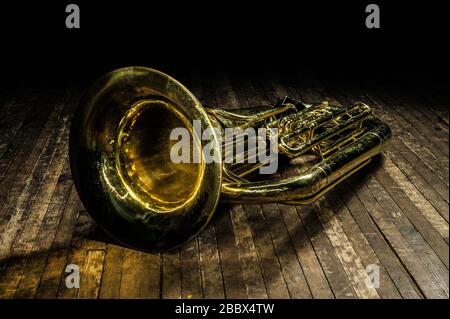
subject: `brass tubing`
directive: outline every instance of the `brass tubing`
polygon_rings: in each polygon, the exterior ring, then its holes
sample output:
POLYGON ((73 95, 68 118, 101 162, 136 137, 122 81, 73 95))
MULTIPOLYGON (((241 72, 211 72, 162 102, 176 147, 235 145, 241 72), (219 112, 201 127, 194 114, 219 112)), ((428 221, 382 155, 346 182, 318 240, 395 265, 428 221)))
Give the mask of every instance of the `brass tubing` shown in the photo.
POLYGON ((315 165, 300 175, 276 181, 270 181, 239 183, 226 183, 222 184, 221 197, 222 202, 237 203, 243 203, 247 204, 254 203, 290 202, 294 201, 298 203, 313 197, 342 176, 348 176, 356 172, 360 165, 381 151, 384 143, 390 136, 391 132, 388 126, 375 118, 367 120, 368 130, 361 138, 350 146, 335 154, 322 162, 315 165))

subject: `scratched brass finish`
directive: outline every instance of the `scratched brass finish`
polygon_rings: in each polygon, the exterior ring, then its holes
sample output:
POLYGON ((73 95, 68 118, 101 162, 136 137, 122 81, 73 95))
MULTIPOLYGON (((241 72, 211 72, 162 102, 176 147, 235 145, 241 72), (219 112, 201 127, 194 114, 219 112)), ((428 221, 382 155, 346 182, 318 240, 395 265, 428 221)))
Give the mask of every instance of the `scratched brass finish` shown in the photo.
POLYGON ((85 207, 97 223, 115 239, 129 246, 148 251, 162 251, 183 245, 201 231, 211 218, 219 201, 234 203, 261 203, 280 202, 290 204, 308 204, 319 198, 341 181, 360 169, 382 150, 391 133, 389 127, 376 118, 368 106, 359 102, 346 107, 331 106, 327 102, 308 104, 288 98, 281 99, 275 104, 252 109, 225 111, 219 108, 203 107, 191 92, 181 84, 162 72, 142 67, 128 67, 111 72, 97 81, 81 100, 73 118, 70 139, 70 162, 75 185, 85 207), (279 153, 292 159, 314 157, 314 164, 308 166, 298 175, 283 179, 255 179, 257 170, 269 162, 250 163, 247 156, 243 164, 225 163, 222 158, 212 163, 206 162, 201 149, 208 144, 225 156, 224 147, 214 133, 209 140, 201 140, 193 133, 192 120, 200 120, 202 132, 211 127, 223 132, 227 127, 278 129, 279 153), (176 142, 169 139, 170 133, 174 127, 185 127, 197 143, 192 143, 191 150, 200 160, 196 163, 173 163, 169 158, 171 146, 176 142))

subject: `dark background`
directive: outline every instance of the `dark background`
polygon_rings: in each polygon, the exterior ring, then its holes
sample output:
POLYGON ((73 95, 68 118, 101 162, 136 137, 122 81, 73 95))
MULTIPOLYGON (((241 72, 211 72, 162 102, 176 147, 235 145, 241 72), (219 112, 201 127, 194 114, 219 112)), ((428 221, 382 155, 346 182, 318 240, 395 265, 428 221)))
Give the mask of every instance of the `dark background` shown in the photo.
POLYGON ((381 8, 381 29, 366 29, 365 24, 365 7, 373 1, 206 1, 117 1, 33 1, 8 3, 0 5, 0 28, 2 87, 88 85, 98 76, 115 68, 130 65, 141 65, 160 69, 173 75, 195 72, 206 74, 222 70, 238 74, 257 76, 260 72, 280 75, 296 73, 316 74, 340 81, 355 81, 374 78, 388 81, 405 79, 427 83, 447 81, 449 66, 448 1, 374 1, 381 8), (81 12, 81 29, 67 29, 65 25, 65 6, 70 3, 79 4, 81 12))

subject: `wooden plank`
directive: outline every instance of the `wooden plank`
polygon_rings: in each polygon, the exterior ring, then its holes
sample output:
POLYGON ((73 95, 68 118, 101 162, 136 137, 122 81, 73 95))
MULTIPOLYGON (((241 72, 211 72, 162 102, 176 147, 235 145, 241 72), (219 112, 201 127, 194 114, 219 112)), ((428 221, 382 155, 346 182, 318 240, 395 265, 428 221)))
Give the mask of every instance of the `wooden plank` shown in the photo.
POLYGON ((368 213, 360 200, 346 182, 345 184, 338 186, 337 191, 342 197, 342 199, 356 223, 357 223, 365 238, 369 243, 401 294, 403 298, 408 298, 415 299, 421 297, 421 293, 414 283, 408 272, 405 270, 401 261, 391 249, 390 245, 385 240, 383 235, 368 213))
MULTIPOLYGON (((411 250, 409 258, 410 256, 413 259, 415 264, 414 267, 418 267, 422 270, 414 270, 416 271, 416 275, 418 275, 418 272, 425 272, 425 274, 421 273, 420 275, 428 275, 429 270, 425 268, 425 269, 422 268, 426 265, 424 265, 419 256, 419 260, 415 260, 418 258, 411 250)), ((443 283, 442 282, 442 277, 440 280, 438 279, 433 278, 433 284, 441 290, 441 294, 443 292, 445 293, 446 289, 441 285, 441 287, 439 288, 439 284, 443 283)), ((383 189, 382 188, 378 188, 376 192, 374 192, 375 196, 379 195, 383 193, 383 189)), ((383 197, 385 198, 380 198, 379 201, 382 205, 387 203, 386 201, 387 197, 383 197)), ((407 231, 403 232, 403 234, 407 236, 407 237, 412 235, 411 234, 411 226, 408 233, 407 231)), ((403 237, 398 236, 398 241, 402 243, 400 244, 405 244, 400 241, 405 240, 401 238, 403 237)), ((405 225, 400 225, 399 229, 403 229, 405 225)), ((376 172, 383 173, 384 173, 383 169, 376 172)), ((422 254, 422 258, 427 258, 427 256, 422 254)), ((412 243, 414 249, 418 247, 414 246, 415 242, 412 243)), ((388 211, 392 211, 392 206, 391 206, 388 211)), ((365 201, 369 198, 365 198, 364 205, 366 205, 365 201)), ((391 245, 393 245, 392 240, 394 239, 390 239, 391 243, 391 245)), ((394 234, 390 234, 391 236, 395 236, 394 234)), ((382 210, 379 210, 380 213, 382 213, 382 210)), ((395 220, 391 222, 395 223, 395 220)), ((417 242, 417 236, 415 238, 417 242)), ((387 189, 393 189, 391 188, 387 187, 389 188, 387 189)), ((413 228, 412 228, 413 231, 415 229, 413 228)), ((398 223, 397 226, 399 226, 398 223)), ((387 236, 386 233, 385 236, 387 236)), ((423 240, 422 243, 424 243, 423 240)))
POLYGON ((368 265, 378 265, 380 268, 380 280, 383 284, 376 290, 381 298, 399 298, 400 296, 391 279, 365 237, 350 214, 347 208, 342 201, 337 195, 337 191, 332 191, 328 194, 326 199, 322 200, 315 204, 324 228, 329 227, 329 237, 332 243, 344 246, 343 248, 339 247, 336 249, 343 249, 347 252, 341 254, 343 265, 353 254, 352 261, 358 261, 360 258, 360 265, 359 269, 355 269, 350 265, 348 272, 349 276, 354 276, 354 286, 360 286, 362 298, 377 298, 373 291, 362 285, 368 279, 362 269, 366 269, 368 265), (328 203, 333 203, 332 211, 328 203), (335 228, 331 231, 330 228, 335 228))
MULTIPOLYGON (((443 259, 444 264, 448 263, 448 246, 431 226, 428 222, 404 193, 394 182, 384 170, 380 169, 375 171, 377 178, 383 183, 384 187, 390 196, 386 196, 387 194, 382 187, 378 187, 372 192, 375 197, 383 196, 377 199, 382 206, 389 212, 397 212, 397 214, 393 213, 392 222, 397 226, 399 230, 411 244, 413 249, 417 252, 419 257, 430 270, 431 274, 435 276, 435 281, 444 292, 448 294, 448 271, 443 267, 439 260, 435 256, 433 252, 409 222, 408 219, 401 219, 403 213, 407 215, 414 225, 428 241, 432 241, 433 245, 437 247, 437 253, 441 259, 443 259), (401 211, 396 205, 400 205, 401 211)), ((368 186, 376 187, 375 179, 371 178, 369 174, 368 183, 373 182, 368 186)))
MULTIPOLYGON (((418 186, 420 186, 419 190, 439 211, 443 217, 447 216, 448 221, 448 186, 434 174, 430 167, 425 165, 419 157, 403 143, 407 143, 397 138, 397 135, 402 134, 401 127, 392 120, 387 113, 378 113, 375 105, 375 110, 378 116, 389 125, 393 131, 393 137, 385 152, 404 173, 406 177, 412 181, 418 186)), ((353 97, 353 101, 357 99, 364 100, 364 97, 358 95, 356 99, 353 97)), ((337 94, 345 99, 346 98, 344 94, 337 94)), ((370 100, 366 102, 372 105, 370 100)), ((345 92, 351 91, 350 89, 345 92)))
POLYGON ((28 90, 19 95, 14 95, 5 99, 0 105, 0 126, 2 129, 2 135, 0 138, 0 160, 5 153, 16 141, 16 137, 18 133, 23 131, 22 126, 27 123, 25 119, 29 118, 29 114, 38 100, 43 98, 38 93, 28 90))
POLYGON ((439 129, 430 122, 426 122, 427 125, 425 125, 423 117, 420 116, 414 106, 415 103, 411 101, 407 104, 405 104, 405 99, 403 96, 395 99, 396 104, 401 106, 398 111, 409 123, 411 128, 415 128, 416 132, 420 132, 422 137, 426 140, 428 145, 433 148, 433 153, 437 159, 443 161, 442 164, 448 163, 449 150, 448 147, 449 140, 448 139, 448 133, 444 131, 439 129), (407 113, 406 110, 410 110, 407 113))
POLYGON ((0 158, 2 158, 4 154, 14 140, 18 132, 21 128, 23 123, 29 112, 31 108, 31 103, 22 103, 14 101, 10 101, 8 104, 0 106, 0 125, 1 129, 0 142, 0 158))
MULTIPOLYGON (((420 233, 430 244, 440 258, 448 268, 448 245, 430 223, 423 215, 423 214, 414 204, 398 184, 398 175, 390 176, 384 167, 383 168, 375 171, 377 178, 384 186, 384 188, 390 196, 384 196, 380 201, 381 205, 388 203, 390 198, 398 205, 400 211, 405 214, 420 233)), ((378 187, 374 194, 383 194, 383 188, 378 187)), ((390 173, 394 169, 393 165, 389 165, 390 161, 386 164, 390 167, 390 173)), ((391 212, 394 206, 392 205, 388 208, 391 212)), ((373 179, 369 179, 368 182, 373 181, 373 179)), ((375 188, 375 183, 371 185, 375 188)), ((411 234, 410 230, 407 234, 411 234)), ((412 188, 410 186, 407 190, 412 188)), ((447 226, 447 232, 448 230, 448 224, 447 226)))
MULTIPOLYGON (((67 265, 72 264, 79 266, 81 279, 82 281, 85 274, 89 275, 90 269, 85 268, 86 264, 86 259, 90 251, 106 251, 106 243, 96 239, 104 235, 86 211, 82 211, 78 214, 78 218, 73 236, 69 253, 67 256, 67 265)), ((77 298, 79 289, 68 289, 64 283, 68 274, 64 273, 59 288, 57 298, 66 299, 72 299, 77 298)), ((104 254, 96 254, 97 258, 104 257, 104 254)))
POLYGON ((102 279, 100 289, 98 297, 102 299, 118 299, 120 292, 120 287, 122 276, 122 270, 124 254, 125 249, 123 247, 112 244, 108 244, 106 250, 106 254, 104 257, 104 266, 102 275, 102 279))
MULTIPOLYGON (((370 105, 378 117, 388 124, 393 132, 393 136, 390 142, 390 147, 394 148, 396 153, 400 153, 417 171, 431 185, 431 189, 433 189, 448 203, 449 199, 448 190, 448 185, 445 181, 447 175, 442 170, 448 170, 447 165, 443 165, 442 162, 437 160, 429 149, 425 147, 409 132, 403 128, 401 123, 389 113, 390 105, 384 108, 380 106, 380 102, 370 97, 368 91, 363 91, 359 94, 354 94, 358 99, 370 105)), ((341 90, 339 93, 333 92, 337 96, 345 98, 349 91, 353 93, 354 89, 350 90, 341 90)))
POLYGON ((244 209, 242 205, 234 205, 230 210, 230 215, 238 251, 239 260, 242 268, 248 298, 268 298, 268 296, 261 268, 260 261, 257 254, 252 232, 249 226, 246 218, 244 209))
POLYGON ((203 297, 206 299, 220 299, 225 297, 225 292, 224 290, 222 272, 220 262, 215 233, 214 224, 211 223, 199 234, 198 239, 200 255, 202 285, 203 297))
POLYGON ((314 250, 295 207, 288 205, 278 204, 279 208, 291 240, 295 248, 295 252, 301 266, 313 298, 324 299, 334 298, 334 295, 328 282, 320 263, 315 254, 314 250))
MULTIPOLYGON (((415 227, 420 231, 420 227, 431 226, 433 229, 426 229, 425 232, 432 232, 433 235, 429 234, 432 238, 429 240, 434 241, 436 236, 436 231, 448 244, 448 240, 449 230, 448 223, 434 208, 418 191, 400 172, 396 166, 386 157, 383 162, 383 168, 390 178, 396 182, 403 191, 400 195, 404 199, 405 193, 410 201, 407 205, 413 210, 414 215, 410 219, 420 225, 415 227), (415 209, 411 206, 410 202, 416 207, 415 209), (422 219, 426 217, 426 221, 422 219)), ((438 246, 445 245, 439 241, 438 241, 438 246)))
MULTIPOLYGON (((429 203, 442 217, 448 224, 449 220, 449 206, 442 197, 437 194, 424 178, 420 175, 415 170, 398 152, 393 152, 390 148, 384 151, 390 159, 401 171, 404 176, 399 179, 404 180, 405 176, 415 188, 419 191, 422 196, 412 191, 408 191, 408 194, 417 194, 417 198, 411 199, 416 203, 422 207, 426 206, 421 197, 425 198, 429 203)), ((426 215, 429 220, 435 224, 437 229, 441 228, 439 218, 432 215, 435 215, 431 212, 426 215)), ((395 168, 391 169, 397 171, 395 168)), ((432 210, 428 208, 427 210, 432 210)))
POLYGON ((58 154, 54 154, 64 134, 66 139, 68 138, 67 121, 59 128, 50 136, 47 144, 40 155, 30 178, 21 192, 14 201, 10 201, 12 205, 6 208, 5 212, 10 218, 0 239, 1 246, 0 250, 0 254, 3 258, 7 257, 13 243, 20 234, 22 230, 31 228, 31 235, 37 232, 40 224, 35 222, 40 220, 46 212, 49 203, 44 201, 41 196, 45 199, 51 197, 64 162, 64 159, 67 155, 66 145, 61 145, 58 154), (53 164, 54 168, 49 172, 49 166, 53 164), (32 210, 33 207, 41 210, 32 210))
POLYGON ((394 119, 397 123, 391 126, 394 131, 399 124, 403 129, 403 130, 397 132, 397 136, 422 160, 445 184, 448 188, 449 183, 448 176, 448 156, 446 159, 445 155, 438 155, 437 153, 433 153, 433 149, 437 147, 422 136, 424 135, 412 126, 407 124, 402 117, 393 111, 395 108, 388 102, 371 92, 371 96, 369 96, 373 103, 372 104, 378 109, 389 115, 390 119, 394 119), (380 99, 385 103, 379 103, 380 99))
MULTIPOLYGON (((36 140, 24 135, 19 138, 27 139, 21 144, 15 145, 21 148, 17 152, 15 160, 8 159, 8 161, 14 161, 8 167, 6 175, 0 182, 0 203, 3 203, 0 208, 0 262, 8 256, 11 244, 16 234, 20 229, 22 224, 21 221, 25 220, 29 212, 28 207, 32 199, 39 189, 39 186, 46 171, 46 167, 49 156, 53 156, 55 146, 60 138, 61 128, 64 130, 64 126, 58 128, 56 124, 62 111, 62 106, 58 105, 45 124, 40 123, 43 127, 42 131, 37 131, 38 125, 32 125, 35 129, 29 128, 29 130, 40 136, 36 140), (29 149, 25 146, 32 147, 29 149)), ((36 121, 41 120, 36 114, 36 121)), ((45 108, 42 112, 45 114, 45 108)))
POLYGON ((448 128, 449 124, 449 109, 448 111, 449 100, 446 92, 447 88, 441 88, 440 90, 434 85, 426 90, 424 92, 423 88, 417 88, 415 83, 408 83, 411 87, 413 91, 418 92, 424 103, 429 106, 423 113, 430 113, 432 122, 437 123, 442 127, 445 127, 444 131, 449 132, 448 128))
MULTIPOLYGON (((65 97, 62 101, 58 101, 57 105, 45 123, 41 123, 42 130, 36 132, 26 125, 16 139, 23 139, 23 144, 19 143, 13 145, 20 149, 11 148, 11 153, 6 154, 4 159, 12 163, 7 169, 6 174, 0 183, 0 196, 4 196, 2 200, 4 204, 0 209, 0 233, 1 251, 0 256, 4 257, 10 247, 11 240, 12 238, 28 215, 28 207, 39 188, 42 182, 51 160, 66 128, 71 111, 71 101, 78 96, 76 94, 65 97), (37 139, 22 134, 23 130, 34 132, 38 135, 37 139), (63 106, 68 105, 67 110, 63 106), (10 156, 17 156, 14 159, 10 156), (31 151, 28 147, 32 147, 31 151), (3 243, 4 239, 7 243, 3 243)), ((41 121, 39 114, 34 116, 36 122, 41 121)), ((45 114, 46 105, 42 106, 42 114, 45 114)))
POLYGON ((223 282, 225 291, 225 297, 228 299, 239 299, 247 297, 243 274, 240 262, 236 254, 237 248, 229 217, 228 207, 223 205, 219 205, 216 211, 214 220, 219 253, 222 269, 223 282))
POLYGON ((203 298, 202 282, 202 278, 197 237, 188 243, 184 246, 180 248, 181 276, 181 288, 182 298, 189 299, 196 299, 203 298))
POLYGON ((3 259, 9 256, 14 256, 14 260, 9 260, 7 269, 3 275, 2 283, 8 297, 8 293, 13 293, 19 284, 28 255, 32 249, 42 221, 47 211, 67 154, 67 149, 64 143, 68 137, 67 116, 63 116, 60 127, 55 128, 49 136, 36 165, 37 170, 34 176, 42 174, 35 185, 29 183, 28 186, 32 185, 37 188, 37 193, 31 199, 29 193, 33 191, 33 188, 25 188, 18 200, 24 200, 26 204, 30 203, 29 211, 27 206, 22 206, 13 213, 6 230, 2 235, 0 253, 3 259), (46 170, 51 165, 53 170, 46 170), (29 213, 29 216, 23 217, 29 213), (45 183, 41 182, 45 179, 45 183))
POLYGON ((75 188, 73 185, 70 191, 68 200, 65 206, 57 232, 47 259, 43 273, 41 277, 36 297, 41 299, 53 299, 57 297, 61 281, 67 264, 68 254, 79 213, 83 208, 75 188))
POLYGON ((424 180, 428 183, 430 190, 434 190, 447 204, 449 199, 448 187, 421 159, 417 154, 411 152, 406 148, 404 144, 400 142, 397 138, 393 137, 391 142, 391 146, 388 146, 388 155, 391 155, 394 151, 400 156, 406 160, 424 180))
POLYGON ((380 183, 374 178, 369 178, 367 184, 373 195, 384 209, 386 213, 389 212, 392 222, 396 225, 400 232, 410 244, 413 249, 429 270, 430 273, 435 276, 436 281, 440 284, 441 288, 448 292, 448 270, 432 249, 427 243, 422 236, 423 236, 406 217, 401 209, 388 194, 382 187, 380 183))
POLYGON ((179 250, 178 249, 173 251, 162 254, 163 264, 162 290, 162 295, 161 293, 163 299, 180 299, 182 295, 181 294, 181 270, 179 250))
POLYGON ((102 277, 103 268, 104 264, 105 252, 104 250, 89 250, 86 256, 85 263, 83 266, 83 275, 81 276, 80 287, 77 296, 78 299, 96 299, 98 296, 100 288, 100 284, 102 277))
POLYGON ((355 188, 355 192, 387 240, 390 244, 394 252, 399 256, 406 268, 420 288, 423 294, 428 298, 445 298, 446 294, 444 290, 441 289, 439 284, 423 263, 395 225, 395 223, 385 214, 384 210, 377 201, 370 200, 373 196, 369 189, 363 183, 359 183, 355 188))
POLYGON ((51 248, 59 226, 72 186, 72 181, 70 177, 70 170, 68 157, 66 157, 63 169, 58 179, 56 187, 44 218, 41 224, 38 234, 24 266, 24 270, 15 294, 15 298, 31 298, 35 297, 48 257, 48 253, 51 248))
MULTIPOLYGON (((409 189, 412 193, 416 193, 415 188, 410 184, 402 176, 396 168, 390 161, 383 161, 383 169, 376 171, 377 177, 384 184, 385 188, 391 196, 402 209, 402 210, 408 217, 423 236, 430 241, 434 243, 433 247, 436 247, 438 255, 440 256, 444 263, 448 264, 448 244, 441 240, 432 226, 423 216, 424 213, 418 210, 411 199, 412 195, 411 193, 409 197, 405 194, 409 189), (400 186, 406 187, 405 192, 401 188, 396 186, 400 181, 400 186), (389 171, 392 175, 388 175, 389 171)), ((441 220, 440 228, 447 223, 443 220, 441 220)), ((444 233, 448 231, 448 223, 443 231, 444 233)), ((434 217, 438 217, 435 213, 434 217)), ((349 101, 344 102, 349 104, 349 101)))
POLYGON ((352 245, 355 251, 361 260, 363 266, 366 270, 368 266, 375 265, 379 266, 380 286, 376 289, 380 297, 384 299, 396 299, 401 297, 401 295, 383 263, 382 259, 377 256, 376 252, 371 245, 369 241, 351 214, 348 208, 340 197, 345 190, 337 190, 328 193, 327 198, 328 203, 333 203, 333 208, 336 217, 340 222, 344 231, 352 245))
POLYGON ((64 249, 60 249, 56 250, 52 250, 49 254, 46 263, 38 288, 36 295, 36 299, 56 299, 57 297, 59 288, 61 284, 62 276, 64 272, 67 265, 67 251, 64 249))
MULTIPOLYGON (((49 133, 56 124, 55 120, 58 116, 62 109, 62 105, 54 102, 58 101, 58 96, 51 99, 43 99, 38 103, 32 107, 20 129, 13 141, 0 159, 0 202, 6 203, 9 193, 13 191, 12 187, 14 180, 23 182, 27 173, 29 173, 26 160, 33 152, 39 154, 49 133), (9 185, 9 187, 3 187, 3 185, 9 185), (52 119, 48 119, 51 114, 52 119)), ((32 167, 33 163, 27 164, 32 167)))
POLYGON ((337 299, 358 298, 353 288, 346 273, 337 257, 328 237, 326 235, 321 224, 316 215, 312 206, 308 205, 309 206, 297 206, 297 210, 302 220, 302 222, 310 239, 315 252, 319 260, 323 270, 327 278, 329 284, 334 294, 337 299))
POLYGON ((119 297, 124 298, 143 299, 160 298, 160 281, 161 259, 159 254, 152 254, 129 249, 124 249, 123 266, 120 287, 119 297))
MULTIPOLYGON (((409 84, 405 83, 405 87, 403 88, 406 92, 403 97, 405 99, 404 102, 408 105, 412 105, 417 113, 416 113, 419 118, 423 119, 433 127, 433 130, 440 131, 447 133, 447 140, 448 138, 449 129, 448 125, 435 111, 437 108, 436 104, 440 102, 436 101, 433 101, 433 97, 434 93, 427 90, 413 90, 409 84), (414 91, 414 95, 410 94, 414 91)), ((438 91, 437 95, 441 95, 443 93, 438 91)))
POLYGON ((290 297, 294 299, 299 299, 312 298, 312 295, 304 274, 303 270, 300 264, 293 246, 288 232, 280 213, 278 204, 267 204, 262 206, 263 210, 271 235, 272 240, 278 257, 285 282, 288 289, 290 297))
MULTIPOLYGON (((62 144, 55 154, 53 153, 50 159, 50 163, 47 163, 47 158, 41 158, 46 165, 50 164, 52 166, 52 170, 44 172, 45 181, 42 185, 38 186, 38 191, 36 195, 33 199, 29 209, 30 213, 19 229, 21 230, 17 237, 13 236, 8 238, 14 238, 13 250, 23 252, 30 251, 37 236, 41 225, 41 223, 45 216, 49 207, 51 208, 50 203, 53 193, 56 187, 57 182, 67 156, 66 144, 62 144)), ((8 230, 17 228, 13 226, 10 219, 8 230)), ((68 131, 67 129, 65 138, 67 141, 68 135, 68 131)), ((61 138, 60 133, 58 133, 58 137, 61 138)), ((7 241, 5 237, 3 237, 5 242, 3 244, 7 241)), ((65 126, 62 131, 67 128, 65 126)))
MULTIPOLYGON (((421 214, 411 201, 409 201, 405 193, 398 187, 394 183, 390 177, 382 170, 380 170, 375 173, 379 181, 384 184, 384 187, 391 198, 387 196, 379 186, 374 193, 384 195, 380 201, 382 204, 394 204, 389 206, 393 209, 395 201, 397 214, 393 213, 394 217, 400 217, 404 214, 414 226, 417 230, 435 251, 444 264, 448 267, 448 246, 428 221, 421 214)), ((373 182, 373 180, 369 180, 369 182, 373 182)), ((373 185, 371 186, 375 187, 377 186, 373 185)))
POLYGON ((262 272, 266 285, 269 298, 289 298, 290 296, 282 271, 280 262, 278 258, 270 232, 270 226, 264 218, 262 211, 261 206, 257 205, 245 205, 244 207, 250 227, 252 230, 254 243, 257 250, 261 265, 262 272))
POLYGON ((323 198, 314 204, 316 212, 324 228, 324 230, 333 246, 336 254, 339 259, 351 282, 353 287, 359 298, 366 299, 376 299, 380 298, 376 289, 367 285, 368 276, 360 258, 356 253, 351 243, 347 237, 340 224, 338 219, 334 215, 326 199, 323 198))
POLYGON ((394 110, 405 119, 409 125, 408 127, 411 128, 420 133, 419 135, 425 139, 430 145, 435 146, 432 150, 435 156, 444 160, 448 163, 449 150, 448 146, 449 144, 448 133, 441 130, 436 130, 432 122, 425 121, 422 113, 418 111, 423 109, 426 105, 420 105, 418 99, 409 97, 410 93, 401 89, 396 88, 396 92, 401 91, 400 93, 394 94, 394 92, 386 92, 385 96, 399 107, 394 110))

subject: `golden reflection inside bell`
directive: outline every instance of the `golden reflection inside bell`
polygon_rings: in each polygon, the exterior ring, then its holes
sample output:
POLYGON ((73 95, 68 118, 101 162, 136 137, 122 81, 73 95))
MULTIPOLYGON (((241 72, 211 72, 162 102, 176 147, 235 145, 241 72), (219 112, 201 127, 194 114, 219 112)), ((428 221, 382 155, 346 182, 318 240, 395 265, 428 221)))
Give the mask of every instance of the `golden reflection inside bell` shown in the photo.
MULTIPOLYGON (((174 163, 170 157, 170 150, 177 140, 170 140, 171 131, 175 128, 186 128, 192 136, 193 129, 191 124, 172 102, 159 97, 140 101, 134 104, 121 120, 118 130, 116 152, 116 163, 120 176, 130 192, 133 192, 134 197, 151 209, 157 208, 162 212, 168 212, 188 204, 195 194, 202 179, 204 167, 203 160, 199 163, 174 163)), ((190 154, 197 152, 198 158, 202 158, 200 147, 190 143, 190 154)))

